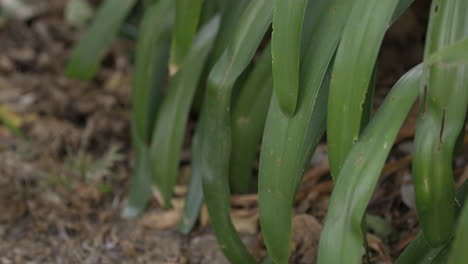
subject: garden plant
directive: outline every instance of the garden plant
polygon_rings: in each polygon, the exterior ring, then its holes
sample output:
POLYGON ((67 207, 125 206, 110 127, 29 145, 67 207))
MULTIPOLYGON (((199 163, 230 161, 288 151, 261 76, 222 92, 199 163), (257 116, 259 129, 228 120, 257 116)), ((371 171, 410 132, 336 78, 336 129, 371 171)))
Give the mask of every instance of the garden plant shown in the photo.
POLYGON ((230 219, 230 193, 253 193, 258 185, 260 225, 269 257, 265 261, 281 264, 289 262, 293 203, 301 179, 319 142, 326 135, 334 187, 320 239, 317 264, 361 263, 366 242, 362 230, 367 205, 398 133, 413 105, 417 102, 419 109, 414 148, 413 172, 417 212, 422 233, 402 252, 397 264, 445 263, 456 264, 468 263, 468 208, 463 209, 468 190, 467 183, 456 191, 452 170, 453 155, 465 134, 468 92, 468 0, 432 0, 423 61, 404 75, 394 86, 376 112, 372 115, 376 62, 386 31, 414 1, 411 0, 188 0, 105 0, 95 20, 72 54, 67 70, 67 76, 90 80, 99 68, 100 61, 128 15, 137 5, 144 11, 140 20, 136 46, 132 96, 132 137, 135 156, 135 166, 124 216, 135 217, 144 209, 154 186, 162 197, 165 208, 170 208, 178 174, 181 151, 190 111, 199 115, 192 141, 191 177, 185 208, 179 227, 183 233, 188 234, 195 225, 202 203, 206 203, 213 228, 223 253, 232 264, 257 263, 243 244, 230 219), (261 144, 258 183, 254 183, 253 166, 261 144))

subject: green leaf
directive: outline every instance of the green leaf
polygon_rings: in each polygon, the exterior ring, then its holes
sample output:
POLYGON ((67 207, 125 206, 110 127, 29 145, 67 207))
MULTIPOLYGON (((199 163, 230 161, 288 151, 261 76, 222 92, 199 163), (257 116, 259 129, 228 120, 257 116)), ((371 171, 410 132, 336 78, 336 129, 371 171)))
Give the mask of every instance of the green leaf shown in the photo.
MULTIPOLYGON (((437 260, 446 258, 441 255, 448 255, 448 250, 447 249, 451 247, 452 241, 440 247, 433 248, 426 240, 422 232, 420 232, 418 236, 410 243, 399 257, 396 262, 396 264, 434 264, 438 263, 437 260)), ((460 213, 462 206, 466 203, 468 195, 468 180, 458 189, 456 196, 457 211, 457 215, 460 213)), ((464 221, 460 221, 461 224, 464 221)))
POLYGON ((123 214, 128 217, 135 217, 143 210, 148 200, 151 196, 151 168, 149 162, 149 151, 150 137, 154 122, 157 108, 159 104, 161 90, 164 85, 167 74, 167 66, 170 43, 170 38, 171 12, 173 11, 172 0, 162 0, 148 8, 145 13, 140 26, 140 37, 138 40, 136 51, 136 63, 133 83, 132 100, 133 105, 131 127, 133 145, 136 153, 135 168, 133 171, 132 180, 128 200, 128 205, 123 214))
POLYGON ((392 20, 391 24, 392 24, 407 10, 414 1, 415 0, 399 0, 399 1, 392 16, 392 20))
POLYGON ((429 64, 441 64, 445 65, 450 64, 468 64, 468 38, 465 38, 445 47, 444 47, 430 55, 426 63, 429 64))
POLYGON ((137 43, 135 68, 133 80, 132 101, 133 106, 132 113, 132 122, 134 126, 135 138, 139 144, 144 144, 149 146, 156 116, 157 109, 162 98, 161 92, 166 82, 168 71, 168 62, 170 45, 171 29, 173 20, 174 6, 171 0, 162 0, 148 8, 145 12, 140 25, 140 33, 137 43))
POLYGON ((219 17, 215 17, 205 26, 201 29, 196 38, 192 47, 182 65, 180 70, 173 78, 170 83, 168 91, 159 111, 150 150, 151 161, 153 173, 153 181, 161 193, 164 199, 166 208, 171 207, 171 202, 174 187, 177 181, 180 155, 191 104, 193 99, 204 64, 210 51, 219 28, 219 17))
POLYGON ((206 8, 204 11, 204 17, 210 16, 209 12, 213 12, 213 10, 208 10, 215 5, 219 9, 222 15, 222 19, 219 33, 207 64, 206 70, 201 79, 202 86, 201 84, 195 96, 193 107, 196 112, 200 112, 201 107, 204 96, 205 85, 209 72, 229 45, 232 38, 232 32, 234 32, 238 24, 239 18, 242 14, 251 0, 244 0, 228 1, 222 0, 224 6, 220 6, 219 0, 205 0, 206 8), (214 4, 210 2, 215 2, 214 4))
POLYGON ((186 55, 189 51, 198 26, 199 21, 203 2, 203 0, 176 0, 176 17, 174 25, 172 45, 171 54, 171 63, 175 67, 179 67, 186 55))
POLYGON ((70 60, 67 66, 66 73, 68 77, 86 80, 91 79, 96 73, 98 69, 100 61, 117 34, 122 24, 136 2, 136 0, 106 0, 99 9, 96 17, 92 25, 82 38, 76 47, 73 49, 70 60))
POLYGON ((330 201, 328 212, 321 235, 318 258, 318 264, 352 263, 361 263, 362 245, 363 239, 361 231, 361 221, 375 186, 397 134, 418 94, 418 86, 421 79, 422 67, 418 66, 402 78, 391 91, 375 116, 370 122, 360 138, 353 146, 338 176, 330 201))
POLYGON ((211 67, 218 61, 225 51, 226 47, 228 47, 233 38, 233 34, 238 26, 239 22, 239 18, 243 14, 250 2, 255 0, 237 0, 235 1, 226 1, 227 8, 221 8, 222 12, 222 20, 220 30, 208 63, 211 67))
MULTIPOLYGON (((425 237, 432 246, 437 247, 447 242, 451 237, 452 230, 455 224, 455 189, 452 168, 452 159, 455 143, 461 130, 463 129, 468 102, 468 66, 446 66, 441 64, 425 65, 424 70, 425 79, 421 83, 420 95, 421 101, 419 114, 416 128, 413 172, 417 213, 425 237)), ((428 35, 426 39, 425 62, 429 59, 430 55, 468 36, 468 2, 461 0, 444 1, 436 0, 432 3, 428 35)))
POLYGON ((361 129, 361 120, 363 113, 363 106, 371 80, 374 67, 383 38, 397 4, 399 0, 384 0, 380 1, 366 0, 357 0, 353 7, 337 52, 331 82, 328 109, 327 132, 327 138, 329 150, 329 157, 331 173, 335 180, 352 146, 359 136, 361 129))
POLYGON ((279 0, 275 0, 275 9, 273 19, 272 48, 274 87, 276 96, 281 109, 287 115, 291 117, 295 114, 298 98, 299 89, 300 61, 300 48, 302 28, 306 7, 308 0, 297 0, 291 1, 279 0))
POLYGON ((465 205, 459 220, 458 221, 458 225, 455 237, 451 251, 448 264, 457 264, 466 262, 468 258, 468 251, 465 249, 468 244, 468 206, 465 205))
POLYGON ((229 178, 231 146, 231 114, 230 109, 232 89, 236 80, 249 64, 271 22, 273 11, 272 0, 252 0, 249 4, 240 18, 235 31, 231 32, 232 36, 230 43, 210 73, 205 93, 204 101, 195 137, 199 140, 199 151, 192 162, 197 162, 203 179, 203 189, 211 221, 217 238, 223 252, 232 263, 255 263, 254 259, 250 256, 235 230, 230 219, 230 195, 229 178))
POLYGON ((185 205, 183 213, 179 223, 178 228, 183 234, 188 234, 192 229, 197 221, 204 197, 203 192, 201 169, 199 166, 201 162, 197 162, 196 159, 200 152, 199 136, 195 135, 192 141, 192 156, 193 158, 191 168, 191 173, 189 187, 187 196, 185 200, 185 205))
POLYGON ((149 154, 147 148, 142 146, 135 150, 136 154, 135 161, 135 167, 133 168, 133 172, 131 180, 131 185, 126 206, 122 212, 122 217, 127 218, 135 218, 144 210, 149 199, 152 195, 151 184, 151 180, 149 174, 150 169, 149 160, 149 154))
POLYGON ((268 251, 275 263, 288 263, 291 234, 291 227, 292 207, 296 190, 305 169, 316 146, 322 137, 326 127, 326 110, 328 91, 328 82, 325 76, 348 17, 348 13, 354 1, 344 0, 336 0, 330 1, 322 0, 320 1, 310 1, 306 13, 305 21, 315 21, 315 23, 304 23, 303 36, 309 36, 302 39, 304 45, 301 66, 298 103, 296 113, 292 119, 284 115, 279 106, 276 99, 272 99, 263 138, 260 160, 259 183, 259 209, 262 232, 268 251), (331 13, 335 16, 325 15, 331 13))
POLYGON ((273 88, 272 70, 271 49, 269 45, 263 52, 263 53, 241 90, 237 100, 233 107, 232 122, 232 150, 230 168, 230 178, 231 188, 234 192, 241 193, 251 192, 252 170, 253 164, 257 156, 259 146, 263 132, 269 104, 273 88))

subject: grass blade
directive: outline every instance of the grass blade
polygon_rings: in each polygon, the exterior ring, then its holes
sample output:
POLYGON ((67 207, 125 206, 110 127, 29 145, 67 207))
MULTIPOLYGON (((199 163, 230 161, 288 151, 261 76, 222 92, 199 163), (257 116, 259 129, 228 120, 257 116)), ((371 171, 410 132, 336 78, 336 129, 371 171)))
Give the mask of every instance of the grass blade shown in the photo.
POLYGON ((230 45, 230 41, 232 40, 232 35, 235 31, 238 26, 239 22, 239 17, 241 17, 250 2, 255 0, 239 0, 235 1, 226 1, 227 8, 221 8, 222 12, 222 20, 219 34, 216 41, 211 55, 209 60, 209 64, 210 68, 216 63, 224 52, 226 48, 230 45))
POLYGON ((292 207, 297 186, 301 180, 306 164, 310 161, 310 157, 324 133, 326 124, 326 110, 328 91, 328 87, 325 76, 348 17, 348 13, 354 1, 344 0, 333 0, 331 1, 311 1, 306 12, 306 21, 315 21, 315 23, 304 24, 303 35, 304 49, 301 64, 299 99, 296 113, 293 118, 288 118, 281 110, 275 98, 271 103, 264 132, 260 160, 259 183, 259 209, 262 232, 268 251, 275 263, 288 263, 291 234, 291 227, 292 207), (335 16, 328 16, 331 12, 335 16))
POLYGON ((66 70, 66 74, 68 77, 86 80, 91 79, 96 73, 99 67, 100 61, 117 34, 122 24, 136 2, 136 0, 106 0, 100 8, 92 25, 82 38, 78 44, 73 50, 68 64, 66 70))
POLYGON ((366 0, 357 0, 353 7, 337 52, 331 83, 328 108, 327 135, 329 150, 329 157, 331 173, 335 180, 354 142, 358 139, 361 129, 361 121, 363 113, 363 107, 370 84, 374 67, 386 29, 391 21, 392 14, 398 4, 398 0, 384 0, 380 1, 366 0))
POLYGON ((135 72, 133 81, 132 100, 133 107, 132 114, 132 139, 134 148, 136 153, 135 158, 135 163, 127 206, 124 210, 123 216, 134 217, 142 211, 151 195, 151 173, 148 156, 149 152, 148 148, 151 140, 151 131, 154 123, 156 112, 159 104, 161 88, 164 86, 167 75, 167 64, 169 55, 170 39, 170 32, 172 4, 170 0, 162 0, 148 8, 144 15, 140 25, 140 37, 137 44, 135 72))
POLYGON ((133 105, 132 114, 132 119, 135 129, 135 138, 142 144, 149 146, 154 125, 157 109, 161 100, 161 92, 166 82, 168 71, 167 67, 170 42, 170 30, 172 26, 174 7, 172 1, 168 0, 162 0, 148 8, 143 17, 140 26, 140 36, 137 42, 135 70, 133 81, 132 100, 133 105))
POLYGON ((299 65, 301 35, 306 7, 308 0, 297 0, 293 1, 275 0, 275 9, 273 19, 272 48, 274 88, 277 99, 281 109, 287 115, 292 117, 296 111, 299 89, 299 76, 300 72, 299 65))
POLYGON ((201 29, 194 42, 194 44, 182 65, 181 69, 173 78, 170 83, 168 91, 159 111, 151 145, 150 152, 153 175, 153 181, 161 192, 167 208, 171 207, 171 201, 174 187, 177 181, 180 156, 187 121, 192 102, 204 64, 210 51, 219 28, 219 17, 215 17, 205 26, 201 29))
POLYGON ((192 157, 194 157, 192 162, 190 179, 189 188, 187 196, 185 200, 185 204, 184 211, 179 223, 178 228, 183 234, 188 234, 192 229, 194 227, 199 215, 200 210, 202 205, 204 196, 203 193, 202 177, 201 173, 200 162, 197 162, 196 159, 200 152, 199 136, 195 135, 192 142, 192 157))
MULTIPOLYGON (((426 241, 422 232, 420 232, 418 236, 410 243, 399 257, 396 262, 396 264, 436 264, 438 259, 442 259, 446 257, 439 257, 439 255, 447 254, 448 250, 446 249, 451 247, 451 242, 443 246, 434 248, 426 241)), ((458 189, 456 196, 457 211, 457 215, 460 213, 463 206, 467 202, 468 192, 468 180, 458 189)), ((462 261, 457 263, 463 263, 462 261)), ((461 223, 463 221, 458 221, 461 223)))
POLYGON ((172 43, 171 56, 171 62, 172 66, 178 68, 189 51, 192 44, 193 39, 196 33, 200 17, 203 1, 204 0, 176 0, 176 16, 174 26, 172 43))
POLYGON ((363 239, 361 232, 361 221, 374 188, 397 134, 418 94, 418 86, 421 79, 422 67, 419 66, 412 70, 399 81, 391 91, 375 116, 364 131, 361 137, 353 146, 338 177, 331 197, 330 204, 321 237, 319 248, 318 263, 323 264, 348 263, 361 263, 361 250, 363 239))
POLYGON ((152 195, 151 183, 151 179, 149 173, 150 169, 149 162, 149 154, 147 148, 143 146, 135 148, 135 166, 133 169, 133 174, 131 179, 130 190, 128 196, 126 205, 122 212, 122 217, 127 218, 134 218, 138 216, 145 208, 149 199, 152 195))
MULTIPOLYGON (((238 24, 239 19, 248 4, 252 0, 246 0, 228 1, 222 0, 224 6, 220 6, 220 0, 205 0, 205 4, 209 4, 204 11, 205 11, 204 16, 209 16, 211 5, 215 5, 218 7, 222 16, 221 26, 215 44, 208 60, 206 69, 208 69, 203 75, 201 83, 205 84, 208 77, 209 72, 229 45, 232 38, 232 32, 234 32, 238 24), (208 1, 216 2, 213 4, 208 1)), ((195 97, 193 107, 196 112, 200 112, 204 94, 205 85, 201 85, 198 89, 195 97)))
MULTIPOLYGON (((425 65, 424 72, 426 78, 421 84, 421 106, 416 128, 413 173, 416 198, 416 206, 419 219, 425 237, 431 246, 438 247, 449 240, 455 223, 455 189, 452 168, 452 158, 455 144, 459 134, 463 127, 468 103, 468 91, 466 87, 468 80, 468 66, 450 66, 435 64, 431 66, 425 65)), ((432 3, 429 28, 426 43, 425 60, 429 59, 431 54, 468 36, 468 2, 461 0, 446 1, 436 0, 432 3)))
POLYGON ((226 257, 233 263, 255 263, 254 259, 250 256, 234 228, 230 219, 230 204, 229 167, 231 148, 231 116, 230 109, 232 88, 236 80, 250 62, 256 50, 271 22, 273 11, 271 0, 254 0, 249 3, 238 24, 229 45, 214 67, 209 76, 199 123, 196 134, 199 141, 200 151, 193 161, 198 163, 203 180, 203 189, 210 217, 218 241, 226 257))
MULTIPOLYGON (((214 11, 219 10, 222 14, 222 19, 220 29, 212 52, 211 53, 207 67, 211 69, 214 64, 228 45, 230 38, 240 16, 247 5, 248 1, 246 0, 230 1, 225 3, 231 4, 230 5, 229 9, 225 9, 220 6, 219 0, 204 0, 205 5, 202 14, 202 20, 206 20, 214 11)), ((199 165, 200 162, 192 161, 192 171, 190 180, 189 189, 186 200, 186 204, 183 215, 179 224, 179 229, 183 233, 188 233, 196 223, 203 200, 202 182, 199 165)), ((201 85, 198 89, 194 99, 193 107, 197 112, 201 107, 205 86, 201 85)), ((193 157, 196 158, 200 152, 198 145, 199 137, 195 135, 193 138, 192 149, 193 157)), ((207 77, 203 76, 201 80, 204 84, 207 77)))
POLYGON ((252 174, 252 165, 257 156, 259 144, 262 136, 269 104, 273 88, 272 69, 271 51, 270 46, 264 50, 262 55, 241 90, 238 98, 233 108, 232 123, 232 146, 230 168, 231 189, 237 193, 246 193, 252 190, 251 186, 252 174))

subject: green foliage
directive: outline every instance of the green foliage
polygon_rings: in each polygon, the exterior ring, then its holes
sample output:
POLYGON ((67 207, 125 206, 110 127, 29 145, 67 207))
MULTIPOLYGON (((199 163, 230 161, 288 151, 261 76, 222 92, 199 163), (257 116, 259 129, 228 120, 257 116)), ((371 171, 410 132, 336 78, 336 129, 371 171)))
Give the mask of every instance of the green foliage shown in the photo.
POLYGON ((275 0, 275 6, 273 22, 272 46, 273 73, 275 92, 279 105, 283 112, 289 116, 293 116, 296 110, 299 90, 300 60, 300 50, 302 26, 308 0, 287 1, 281 0, 275 0))
MULTIPOLYGON (((431 65, 425 64, 424 71, 425 78, 421 84, 421 102, 415 138, 415 152, 413 166, 413 171, 417 210, 422 229, 425 237, 430 244, 436 247, 443 245, 450 239, 455 222, 455 189, 452 168, 452 156, 459 133, 464 129, 466 112, 468 101, 468 66, 447 66, 441 63, 435 63, 431 65)), ((425 60, 429 59, 433 53, 468 36, 468 2, 462 0, 446 1, 434 0, 432 6, 428 34, 426 42, 425 60)))
POLYGON ((234 263, 254 263, 254 260, 247 251, 236 232, 230 220, 230 204, 229 167, 231 147, 231 114, 230 109, 232 89, 236 80, 248 65, 271 22, 273 11, 270 1, 266 0, 257 0, 249 3, 241 17, 240 22, 232 36, 230 43, 213 68, 208 78, 203 105, 198 126, 195 137, 199 145, 197 155, 193 161, 201 171, 205 199, 214 230, 221 248, 229 260, 234 263))
POLYGON ((329 150, 330 169, 335 181, 353 143, 359 138, 363 113, 363 107, 369 87, 373 70, 384 34, 391 20, 392 15, 396 7, 398 0, 385 0, 381 1, 363 0, 356 0, 353 6, 338 49, 333 70, 330 91, 328 107, 327 135, 329 150))
MULTIPOLYGON (((395 264, 436 264, 438 260, 447 258, 449 249, 452 244, 451 242, 439 247, 432 247, 427 241, 422 232, 421 232, 407 247, 397 260, 395 264)), ((461 186, 457 192, 456 197, 456 201, 453 201, 457 204, 456 211, 457 215, 460 213, 461 209, 467 200, 468 194, 468 181, 461 186)), ((464 222, 466 227, 466 220, 459 220, 459 225, 462 226, 464 222)))
POLYGON ((100 8, 92 25, 72 52, 66 71, 67 76, 80 79, 87 80, 91 79, 98 70, 100 61, 117 34, 123 22, 136 2, 136 0, 106 0, 100 8))
MULTIPOLYGON (((256 263, 243 244, 230 219, 230 193, 254 192, 252 169, 261 143, 258 182, 260 224, 269 256, 266 262, 279 264, 288 263, 291 240, 291 222, 294 199, 304 172, 317 145, 327 130, 331 171, 335 184, 320 241, 318 264, 361 263, 366 228, 365 215, 366 208, 399 129, 419 94, 420 110, 417 126, 413 167, 418 216, 423 231, 403 253, 397 263, 462 263, 466 254, 462 247, 466 245, 468 209, 456 220, 467 193, 466 184, 455 198, 452 170, 452 160, 456 143, 463 135, 468 103, 468 3, 464 0, 433 0, 431 11, 424 61, 401 78, 384 100, 376 115, 372 117, 377 58, 386 29, 412 4, 413 0, 303 0, 293 1, 271 0, 152 0, 141 3, 145 6, 138 33, 132 95, 132 134, 135 164, 127 206, 122 215, 134 218, 144 209, 154 186, 162 195, 166 208, 171 206, 174 187, 177 182, 180 154, 192 104, 202 104, 193 140, 190 183, 185 207, 179 226, 181 233, 188 234, 195 226, 203 200, 207 205, 210 219, 222 251, 232 263, 256 263), (173 71, 169 77, 169 65, 173 71)), ((94 23, 73 52, 67 70, 68 75, 76 78, 89 79, 96 73, 100 60, 136 1, 107 0, 100 9, 94 23)), ((391 227, 387 226, 380 232, 390 235, 391 227)))
POLYGON ((133 105, 132 114, 132 138, 135 151, 135 167, 128 199, 128 204, 124 210, 123 215, 126 217, 135 217, 145 208, 146 204, 152 193, 151 186, 152 179, 150 161, 151 163, 149 147, 151 143, 151 135, 154 126, 156 113, 160 104, 162 89, 165 83, 168 70, 166 65, 168 64, 170 45, 170 31, 172 24, 174 8, 172 0, 162 0, 149 6, 142 19, 140 26, 140 36, 137 42, 136 52, 135 73, 133 79, 132 101, 133 105))
POLYGON ((200 17, 203 0, 175 0, 176 4, 176 17, 174 25, 172 47, 171 52, 171 56, 172 64, 174 64, 174 67, 178 67, 182 62, 184 58, 190 49, 194 37, 197 30, 198 23, 200 17))
POLYGON ((246 193, 252 190, 252 166, 257 156, 258 148, 264 129, 267 112, 273 88, 272 70, 271 49, 267 47, 243 86, 233 107, 232 122, 232 146, 230 166, 230 184, 233 191, 239 193, 246 193))
POLYGON ((204 63, 212 46, 219 27, 219 17, 215 17, 205 26, 200 31, 179 72, 174 76, 169 85, 169 90, 164 101, 161 106, 158 115, 150 150, 150 154, 153 173, 152 174, 154 183, 162 194, 165 202, 165 206, 169 208, 177 178, 179 165, 179 159, 191 104, 194 96, 204 63))
POLYGON ((352 2, 347 0, 335 0, 331 1, 311 1, 310 4, 317 4, 309 9, 310 13, 306 13, 306 17, 316 17, 315 24, 309 24, 303 29, 311 39, 302 39, 307 47, 301 62, 301 80, 296 114, 291 118, 284 115, 276 99, 272 100, 263 137, 260 161, 259 182, 259 203, 260 221, 266 246, 275 263, 284 263, 288 261, 290 245, 292 208, 296 190, 311 156, 324 133, 326 125, 326 112, 328 92, 328 80, 325 76, 342 33, 352 2), (322 15, 334 11, 335 17, 322 15))
POLYGON ((360 231, 362 218, 374 188, 397 134, 418 94, 418 86, 422 76, 422 67, 418 66, 401 79, 387 96, 376 115, 371 121, 359 139, 352 148, 339 174, 330 200, 330 204, 321 237, 319 249, 318 263, 361 263, 361 247, 363 238, 360 231), (335 251, 338 247, 341 251, 335 251))

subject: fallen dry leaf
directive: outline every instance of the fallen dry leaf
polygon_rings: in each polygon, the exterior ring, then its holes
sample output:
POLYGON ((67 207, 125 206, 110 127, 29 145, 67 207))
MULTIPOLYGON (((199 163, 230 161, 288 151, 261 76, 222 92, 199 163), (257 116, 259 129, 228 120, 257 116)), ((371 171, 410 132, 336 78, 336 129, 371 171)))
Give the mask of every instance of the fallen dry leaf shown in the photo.
POLYGON ((142 225, 147 228, 154 229, 167 229, 176 227, 182 214, 180 210, 177 210, 173 209, 175 210, 165 211, 160 211, 152 212, 147 214, 140 220, 142 225))
POLYGON ((235 229, 236 229, 236 231, 242 234, 250 234, 252 235, 257 234, 258 230, 258 223, 259 217, 258 213, 256 213, 249 215, 241 215, 234 213, 237 211, 233 211, 231 214, 232 221, 235 229))
POLYGON ((379 260, 371 263, 373 263, 392 264, 392 259, 390 255, 389 256, 389 251, 387 247, 385 245, 380 238, 375 235, 368 233, 367 234, 367 240, 369 248, 377 252, 379 256, 375 257, 379 260))
POLYGON ((317 254, 320 234, 322 227, 321 225, 314 216, 306 214, 300 214, 293 217, 292 226, 292 241, 291 245, 292 249, 292 253, 290 259, 290 263, 305 264, 312 264, 316 263, 317 254))

